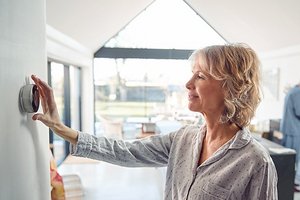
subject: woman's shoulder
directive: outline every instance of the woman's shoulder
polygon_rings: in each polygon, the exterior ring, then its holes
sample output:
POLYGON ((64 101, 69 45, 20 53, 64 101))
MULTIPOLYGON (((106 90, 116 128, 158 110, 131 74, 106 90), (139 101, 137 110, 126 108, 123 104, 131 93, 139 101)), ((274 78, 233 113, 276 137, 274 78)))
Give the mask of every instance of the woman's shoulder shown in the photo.
POLYGON ((247 128, 243 128, 243 129, 239 131, 231 143, 229 149, 236 150, 235 153, 243 157, 243 159, 250 161, 251 163, 255 162, 260 163, 270 162, 271 158, 267 148, 262 145, 257 138, 253 136, 253 135, 247 128))
POLYGON ((255 161, 261 164, 262 165, 269 165, 269 164, 273 165, 273 162, 267 147, 263 146, 259 140, 259 138, 254 137, 251 133, 250 136, 251 138, 248 144, 245 148, 246 148, 245 151, 247 152, 247 156, 249 156, 253 162, 255 161))

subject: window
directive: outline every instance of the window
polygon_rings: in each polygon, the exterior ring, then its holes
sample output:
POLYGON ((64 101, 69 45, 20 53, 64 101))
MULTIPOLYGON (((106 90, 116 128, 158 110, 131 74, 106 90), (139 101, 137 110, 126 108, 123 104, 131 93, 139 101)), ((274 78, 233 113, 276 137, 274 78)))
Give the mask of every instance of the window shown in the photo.
POLYGON ((177 49, 196 49, 213 44, 223 44, 227 42, 208 24, 193 10, 182 0, 156 0, 135 18, 122 30, 112 38, 105 44, 105 47, 118 48, 132 48, 177 49))
POLYGON ((183 124, 192 123, 198 123, 202 118, 196 113, 189 111, 187 107, 187 91, 184 84, 189 80, 191 71, 190 63, 187 59, 194 49, 201 48, 208 45, 217 44, 224 44, 227 42, 182 0, 156 0, 95 53, 94 66, 95 108, 95 124, 96 134, 100 135, 104 133, 103 127, 101 121, 103 117, 122 122, 124 137, 130 138, 139 132, 141 127, 141 122, 153 122, 160 123, 161 132, 169 132, 171 127, 178 127, 183 124))
POLYGON ((141 122, 147 122, 170 121, 178 122, 177 125, 185 123, 193 123, 198 119, 199 115, 187 110, 187 91, 185 88, 185 83, 190 77, 191 70, 189 61, 185 60, 155 59, 121 59, 99 58, 94 61, 95 67, 94 71, 95 85, 95 104, 96 126, 96 134, 99 135, 103 134, 103 130, 101 127, 101 118, 103 117, 123 122, 124 136, 128 138, 133 137, 139 131, 137 126, 141 122))
MULTIPOLYGON (((64 124, 77 130, 81 130, 81 84, 81 79, 80 68, 68 65, 53 61, 48 61, 48 75, 49 73, 48 81, 53 90, 59 114, 64 124)), ((58 164, 62 162, 69 153, 69 143, 60 137, 55 134, 54 135, 50 129, 50 147, 52 147, 52 151, 55 159, 58 164)))

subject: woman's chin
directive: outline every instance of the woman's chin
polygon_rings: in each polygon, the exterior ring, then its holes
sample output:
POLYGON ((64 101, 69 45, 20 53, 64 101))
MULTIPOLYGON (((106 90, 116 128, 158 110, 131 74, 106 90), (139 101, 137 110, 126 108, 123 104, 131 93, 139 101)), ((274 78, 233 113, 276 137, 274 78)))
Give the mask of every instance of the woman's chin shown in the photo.
POLYGON ((195 108, 195 106, 189 104, 188 107, 190 111, 195 112, 200 112, 199 109, 195 108))

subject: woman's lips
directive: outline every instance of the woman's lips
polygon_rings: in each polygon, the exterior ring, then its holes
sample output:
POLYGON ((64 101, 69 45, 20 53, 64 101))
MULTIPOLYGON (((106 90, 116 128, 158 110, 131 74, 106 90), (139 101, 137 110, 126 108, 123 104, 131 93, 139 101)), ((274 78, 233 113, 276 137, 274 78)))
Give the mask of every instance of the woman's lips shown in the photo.
POLYGON ((190 94, 189 93, 188 98, 189 100, 193 100, 198 98, 198 95, 190 94))

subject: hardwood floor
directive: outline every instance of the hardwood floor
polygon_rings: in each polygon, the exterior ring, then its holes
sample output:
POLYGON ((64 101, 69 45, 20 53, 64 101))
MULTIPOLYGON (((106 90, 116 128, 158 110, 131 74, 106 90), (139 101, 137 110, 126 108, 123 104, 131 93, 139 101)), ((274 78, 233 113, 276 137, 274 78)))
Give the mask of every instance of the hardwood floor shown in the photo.
POLYGON ((76 162, 74 163, 65 163, 59 166, 58 171, 61 175, 72 174, 78 174, 81 180, 84 190, 84 195, 83 200, 97 200, 101 199, 108 200, 163 200, 163 192, 165 176, 165 168, 129 168, 121 167, 102 162, 76 162))

